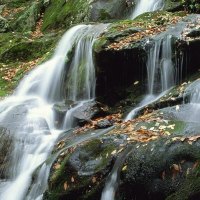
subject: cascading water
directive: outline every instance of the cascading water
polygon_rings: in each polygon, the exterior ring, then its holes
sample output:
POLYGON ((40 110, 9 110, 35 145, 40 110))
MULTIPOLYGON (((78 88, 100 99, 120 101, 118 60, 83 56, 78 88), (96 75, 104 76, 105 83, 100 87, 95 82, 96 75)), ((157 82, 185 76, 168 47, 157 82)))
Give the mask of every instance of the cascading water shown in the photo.
POLYGON ((171 40, 172 36, 168 34, 164 36, 161 34, 159 37, 154 40, 154 44, 153 45, 148 51, 147 67, 148 93, 144 99, 140 102, 140 104, 129 113, 126 118, 125 121, 130 120, 136 115, 138 111, 139 111, 147 105, 156 101, 164 95, 167 90, 175 84, 175 71, 172 59, 172 57, 171 40))
POLYGON ((92 47, 96 37, 100 34, 101 30, 108 26, 104 24, 100 25, 102 26, 97 26, 95 27, 90 25, 88 29, 81 35, 77 38, 76 48, 75 51, 69 70, 67 81, 67 95, 68 99, 73 101, 75 102, 79 102, 79 104, 66 114, 63 126, 68 128, 73 126, 72 113, 77 109, 83 104, 89 100, 93 99, 95 96, 96 81, 95 74, 95 69, 93 59, 92 47))
POLYGON ((146 12, 157 11, 155 10, 163 9, 161 8, 165 5, 164 4, 163 0, 138 0, 138 1, 134 10, 133 11, 132 16, 131 14, 131 19, 133 19, 137 17, 137 16, 146 12))
MULTIPOLYGON (((173 37, 180 38, 183 30, 189 22, 196 19, 189 19, 179 23, 174 27, 169 28, 166 32, 162 33, 155 37, 153 39, 150 45, 152 47, 148 51, 148 57, 146 65, 147 65, 147 79, 148 93, 145 97, 139 104, 139 105, 130 112, 124 120, 127 121, 133 119, 138 112, 146 106, 156 101, 166 94, 167 90, 176 84, 181 81, 180 79, 182 71, 182 62, 177 62, 177 60, 181 58, 172 57, 172 43, 173 37), (179 65, 176 64, 181 64, 179 65)), ((145 46, 149 46, 150 41, 148 40, 145 46)))
MULTIPOLYGON (((6 152, 10 158, 7 163, 7 167, 3 173, 4 175, 0 183, 0 199, 5 200, 15 200, 30 199, 28 200, 42 199, 42 195, 46 188, 50 167, 44 162, 50 154, 56 140, 62 130, 57 130, 55 123, 56 119, 52 108, 55 103, 63 101, 65 96, 64 89, 65 71, 67 71, 67 81, 71 86, 68 90, 68 98, 76 101, 89 100, 94 97, 95 89, 95 74, 92 56, 92 46, 95 39, 108 25, 99 24, 101 25, 78 25, 69 30, 63 37, 58 46, 52 59, 39 66, 24 78, 19 85, 14 95, 0 103, 0 126, 8 129, 11 138, 12 148, 10 152, 6 152), (32 178, 34 171, 40 166, 38 176, 31 187, 32 178), (71 60, 69 56, 73 53, 72 50, 76 51, 73 55, 71 65, 68 66, 71 60), (81 76, 81 80, 79 79, 78 72, 81 76)), ((65 124, 68 124, 67 119, 65 119, 65 124)))
POLYGON ((104 189, 102 193, 101 200, 114 200, 115 198, 115 194, 118 184, 119 174, 123 165, 125 160, 132 151, 133 149, 132 147, 128 147, 119 157, 116 161, 114 166, 109 176, 104 189))
POLYGON ((191 123, 193 124, 193 129, 194 129, 196 125, 198 127, 197 131, 199 130, 200 114, 200 81, 198 80, 196 80, 186 88, 185 93, 185 102, 187 98, 187 102, 181 106, 179 110, 177 110, 179 111, 174 113, 174 116, 178 118, 179 120, 191 123), (192 113, 193 114, 188 114, 188 113, 192 113))

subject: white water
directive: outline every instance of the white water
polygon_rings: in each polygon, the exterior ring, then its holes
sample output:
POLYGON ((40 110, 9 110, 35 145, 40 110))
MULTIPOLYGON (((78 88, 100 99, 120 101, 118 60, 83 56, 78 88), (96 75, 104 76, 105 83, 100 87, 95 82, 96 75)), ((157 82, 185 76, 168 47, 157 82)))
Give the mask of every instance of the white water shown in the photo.
POLYGON ((161 8, 165 5, 164 4, 163 0, 138 0, 138 1, 134 10, 133 11, 132 16, 131 14, 131 19, 133 19, 142 14, 146 12, 150 12, 155 11, 161 9, 163 9, 161 8))
MULTIPOLYGON (((5 200, 17 200, 30 199, 28 200, 42 199, 42 195, 46 188, 50 167, 44 163, 39 170, 39 174, 30 190, 29 189, 32 182, 32 176, 35 171, 47 158, 50 154, 57 138, 62 130, 57 130, 55 124, 56 119, 52 108, 54 103, 62 101, 65 95, 64 88, 64 74, 68 69, 68 75, 67 79, 75 78, 69 90, 69 99, 78 100, 82 103, 82 100, 89 100, 94 97, 95 79, 95 74, 92 55, 92 46, 95 39, 107 26, 106 25, 79 25, 72 28, 62 38, 53 56, 50 60, 39 66, 24 78, 19 85, 14 95, 0 103, 0 126, 10 128, 13 142, 11 157, 8 168, 5 172, 9 177, 5 180, 1 180, 0 185, 0 199, 5 200), (82 68, 85 73, 80 73, 82 76, 82 87, 78 89, 76 84, 79 80, 78 74, 80 69, 78 67, 82 62, 84 58, 85 64, 82 68), (75 46, 75 52, 72 61, 73 65, 68 66, 66 61, 70 59, 68 56, 73 46, 75 46), (73 68, 76 68, 75 72, 73 68)), ((69 124, 66 118, 66 127, 69 124)))
POLYGON ((171 39, 173 37, 170 35, 163 36, 161 35, 162 36, 154 40, 154 44, 153 45, 149 50, 147 62, 147 77, 148 93, 144 98, 139 104, 139 105, 130 112, 125 119, 125 121, 127 121, 133 119, 141 109, 145 108, 148 105, 155 102, 165 95, 167 90, 175 84, 175 71, 172 59, 171 39))
POLYGON ((119 157, 115 163, 115 164, 109 176, 104 189, 103 190, 101 198, 101 200, 114 200, 115 198, 115 193, 118 186, 118 181, 120 172, 125 160, 127 157, 132 151, 132 147, 127 147, 127 148, 119 157))
MULTIPOLYGON (((185 92, 187 95, 187 99, 189 96, 189 102, 188 102, 179 108, 178 112, 175 112, 175 116, 180 120, 188 122, 197 123, 199 126, 200 118, 200 80, 197 80, 192 83, 186 88, 185 92)), ((193 126, 195 126, 194 124, 193 126)))

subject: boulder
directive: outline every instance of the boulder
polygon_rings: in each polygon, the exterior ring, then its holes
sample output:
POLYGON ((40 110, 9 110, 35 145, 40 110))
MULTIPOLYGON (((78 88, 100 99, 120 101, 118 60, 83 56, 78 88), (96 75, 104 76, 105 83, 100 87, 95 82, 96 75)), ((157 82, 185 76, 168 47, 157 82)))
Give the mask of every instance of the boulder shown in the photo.
POLYGON ((124 18, 129 15, 134 6, 134 0, 112 0, 108 1, 102 0, 70 0, 66 1, 62 0, 52 0, 46 9, 44 15, 44 22, 42 27, 43 31, 50 29, 57 29, 69 27, 72 25, 82 23, 94 22, 98 21, 98 22, 107 20, 120 19, 124 18))
POLYGON ((13 21, 12 21, 11 25, 11 29, 14 31, 21 31, 19 32, 31 31, 35 30, 37 22, 40 19, 41 15, 42 6, 43 6, 41 2, 33 2, 29 7, 21 12, 17 18, 13 21))
POLYGON ((75 119, 75 121, 77 121, 80 126, 84 125, 89 122, 93 119, 97 118, 98 117, 102 117, 106 115, 108 110, 108 108, 104 105, 98 102, 93 101, 89 102, 83 103, 84 104, 73 111, 72 115, 75 119))

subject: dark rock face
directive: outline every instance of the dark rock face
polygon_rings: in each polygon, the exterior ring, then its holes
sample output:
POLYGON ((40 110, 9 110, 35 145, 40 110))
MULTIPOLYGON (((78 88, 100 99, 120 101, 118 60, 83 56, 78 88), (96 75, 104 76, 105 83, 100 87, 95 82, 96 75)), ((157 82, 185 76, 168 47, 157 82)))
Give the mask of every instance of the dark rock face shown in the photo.
POLYGON ((98 75, 97 76, 97 84, 96 88, 97 96, 101 96, 105 102, 111 105, 115 104, 118 100, 119 101, 126 93, 125 87, 126 88, 136 81, 141 80, 145 80, 146 74, 146 54, 142 46, 137 46, 132 49, 128 49, 119 51, 111 51, 113 50, 103 51, 99 52, 96 56, 97 70, 98 75))

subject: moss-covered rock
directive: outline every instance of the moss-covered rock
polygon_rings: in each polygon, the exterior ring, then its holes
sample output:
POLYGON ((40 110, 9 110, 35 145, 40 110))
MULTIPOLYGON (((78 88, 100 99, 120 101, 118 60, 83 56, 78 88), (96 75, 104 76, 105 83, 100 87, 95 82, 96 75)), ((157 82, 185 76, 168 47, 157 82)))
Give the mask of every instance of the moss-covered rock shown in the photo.
POLYGON ((42 8, 43 4, 40 2, 36 2, 36 1, 29 5, 28 8, 24 10, 15 16, 16 19, 11 22, 11 26, 10 28, 14 31, 21 31, 19 32, 31 31, 35 30, 37 22, 40 18, 42 13, 42 8))
MULTIPOLYGON (((188 187, 193 183, 197 183, 195 175, 195 171, 197 168, 200 157, 199 156, 199 141, 195 142, 191 145, 186 142, 177 141, 172 138, 171 140, 163 139, 150 143, 146 145, 138 145, 136 151, 129 156, 124 165, 126 166, 126 170, 122 171, 121 176, 121 184, 118 191, 118 199, 142 199, 153 200, 151 199, 163 200, 178 190, 183 186, 184 181, 188 183, 188 187), (190 177, 191 173, 194 175, 192 179, 190 177)), ((176 199, 180 199, 184 196, 179 192, 180 196, 176 199)), ((190 199, 190 198, 182 198, 185 199, 190 199)), ((200 187, 196 185, 196 188, 200 187)), ((187 197, 190 195, 186 194, 187 197)))
POLYGON ((99 199, 107 176, 113 164, 112 160, 114 159, 116 152, 120 149, 120 145, 124 138, 119 136, 118 138, 108 136, 110 137, 103 137, 100 139, 95 139, 89 142, 82 143, 82 144, 64 153, 61 153, 53 167, 49 182, 49 188, 45 195, 45 199, 99 199))
POLYGON ((62 0, 52 0, 51 2, 45 11, 44 17, 43 30, 60 28, 67 27, 71 26, 73 24, 93 22, 105 20, 116 19, 120 19, 126 16, 128 12, 132 8, 132 4, 129 6, 125 0, 113 0, 107 1, 97 0, 93 1, 85 0, 70 0, 66 1, 62 0))

